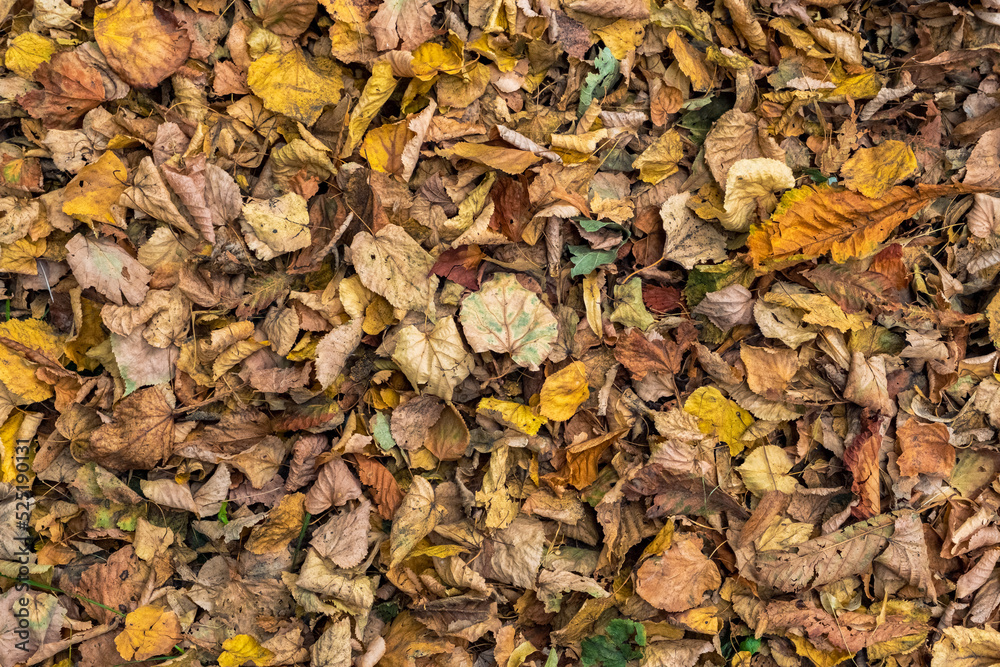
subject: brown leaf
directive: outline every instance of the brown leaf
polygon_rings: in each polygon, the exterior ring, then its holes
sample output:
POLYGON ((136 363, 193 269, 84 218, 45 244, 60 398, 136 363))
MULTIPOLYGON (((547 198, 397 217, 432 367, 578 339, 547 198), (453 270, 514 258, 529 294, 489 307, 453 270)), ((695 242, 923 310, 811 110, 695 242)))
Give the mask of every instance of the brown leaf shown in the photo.
POLYGON ((70 51, 65 51, 55 54, 49 62, 43 62, 34 73, 35 81, 42 86, 42 90, 33 90, 19 97, 18 101, 33 117, 43 121, 45 126, 51 128, 70 129, 76 126, 81 117, 107 100, 119 99, 128 94, 129 88, 110 69, 100 53, 93 44, 85 44, 70 51))
POLYGON ((714 590, 721 585, 721 576, 718 567, 702 553, 702 542, 700 538, 689 536, 675 536, 673 544, 660 556, 655 556, 645 561, 638 569, 636 592, 645 600, 657 608, 670 612, 679 612, 694 608, 700 604, 706 591, 714 590))
POLYGON ((139 390, 126 397, 115 406, 113 420, 92 433, 90 446, 85 455, 90 459, 113 471, 125 471, 135 469, 152 469, 170 456, 174 448, 173 397, 165 387, 153 387, 139 390))
POLYGON ((347 501, 361 498, 361 486, 341 457, 337 457, 324 465, 319 471, 316 481, 307 494, 305 500, 305 510, 313 515, 319 514, 332 506, 337 507, 343 506, 347 501))
POLYGON ((354 455, 354 460, 358 467, 358 473, 362 483, 371 489, 380 516, 386 520, 392 520, 403 499, 403 495, 395 479, 386 467, 374 460, 362 455, 354 455))
POLYGON ((324 525, 315 531, 310 544, 319 553, 330 560, 339 567, 352 568, 360 564, 368 554, 368 535, 370 516, 372 507, 370 502, 363 500, 356 508, 344 513, 332 515, 324 525))
POLYGON ((879 430, 880 419, 871 417, 863 413, 862 421, 863 427, 862 432, 856 435, 850 446, 846 448, 843 458, 845 465, 853 476, 852 491, 859 500, 858 505, 852 509, 852 515, 864 519, 872 517, 880 513, 880 476, 879 453, 883 439, 879 430))
POLYGON ((745 113, 737 109, 731 109, 722 115, 713 125, 705 140, 706 161, 714 177, 722 188, 726 189, 726 177, 731 166, 740 160, 764 157, 785 161, 784 152, 770 135, 766 134, 766 123, 753 114, 745 113))
POLYGON ((882 514, 834 532, 794 546, 785 551, 770 551, 759 554, 757 564, 760 580, 768 585, 783 591, 792 592, 820 586, 865 571, 889 543, 897 516, 893 514, 882 514))
POLYGON ((440 416, 430 428, 424 446, 441 461, 456 461, 461 459, 465 454, 470 441, 470 432, 461 414, 452 404, 446 404, 440 416))
POLYGON ((897 461, 902 476, 911 477, 921 474, 944 478, 949 476, 956 463, 955 449, 950 443, 950 434, 947 426, 940 423, 921 423, 916 418, 907 420, 903 426, 897 428, 897 435, 902 453, 897 461))

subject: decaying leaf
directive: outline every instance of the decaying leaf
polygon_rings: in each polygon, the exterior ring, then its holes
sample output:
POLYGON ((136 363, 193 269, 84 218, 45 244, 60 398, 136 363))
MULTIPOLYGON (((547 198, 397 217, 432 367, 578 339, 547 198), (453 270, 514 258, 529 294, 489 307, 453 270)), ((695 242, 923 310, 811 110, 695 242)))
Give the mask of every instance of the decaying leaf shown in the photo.
POLYGON ((513 361, 519 365, 535 370, 548 357, 556 338, 558 326, 554 316, 535 294, 521 286, 514 274, 497 274, 478 291, 463 300, 460 317, 466 337, 475 352, 491 351, 510 354, 513 361))
POLYGON ((699 605, 706 591, 715 589, 721 582, 721 577, 717 566, 702 553, 702 541, 694 537, 677 540, 660 556, 652 557, 641 565, 637 573, 637 591, 642 598, 657 608, 672 612, 684 611, 699 605))
POLYGON ((343 667, 708 667, 870 664, 897 667, 999 664, 1000 508, 1000 352, 1000 91, 995 64, 1000 3, 849 3, 841 1, 371 0, 0 1, 4 33, 0 90, 0 584, 0 667, 142 664, 343 667))

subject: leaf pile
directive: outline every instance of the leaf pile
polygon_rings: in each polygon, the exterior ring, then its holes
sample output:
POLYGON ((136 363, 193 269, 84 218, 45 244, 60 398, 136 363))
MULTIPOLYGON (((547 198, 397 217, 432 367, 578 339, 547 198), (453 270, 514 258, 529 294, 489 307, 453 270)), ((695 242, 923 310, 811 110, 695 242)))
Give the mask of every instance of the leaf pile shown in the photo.
POLYGON ((801 664, 990 665, 1000 662, 1000 450, 1000 294, 1000 4, 818 0, 321 0, 117 0, 0 2, 0 300, 0 666, 108 667, 112 665, 384 667, 790 667, 801 664))

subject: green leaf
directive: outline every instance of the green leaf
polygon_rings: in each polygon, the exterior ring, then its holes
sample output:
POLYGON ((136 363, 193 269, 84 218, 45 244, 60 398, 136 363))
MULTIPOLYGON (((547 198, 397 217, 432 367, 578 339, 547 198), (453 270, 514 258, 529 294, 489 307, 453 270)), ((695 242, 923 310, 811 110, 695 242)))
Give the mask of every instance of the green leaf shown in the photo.
POLYGON ((382 412, 376 412, 371 421, 372 436, 382 449, 388 451, 395 447, 396 443, 391 433, 390 422, 382 412))
POLYGON ((583 667, 627 667, 627 661, 622 654, 606 636, 584 638, 581 644, 582 651, 581 655, 583 667))
POLYGON ((600 220, 595 220, 579 217, 574 219, 585 231, 591 232, 595 232, 601 229, 607 229, 619 232, 624 235, 626 240, 630 237, 630 232, 625 228, 620 225, 613 222, 600 220))
POLYGON ((628 651, 634 655, 626 655, 626 659, 635 659, 641 656, 640 652, 632 650, 629 644, 635 644, 639 646, 646 646, 646 633, 645 628, 642 624, 629 619, 615 619, 610 621, 605 630, 612 639, 623 651, 628 651))
POLYGON ((578 115, 582 116, 595 97, 603 97, 613 88, 620 78, 620 68, 618 62, 611 53, 609 48, 603 47, 593 63, 598 72, 588 74, 581 91, 578 109, 578 115))
POLYGON ((589 274, 598 267, 604 265, 614 262, 617 258, 617 249, 611 250, 593 250, 588 246, 568 246, 571 256, 571 261, 574 265, 571 271, 571 276, 576 277, 589 274))
POLYGON ((586 667, 626 667, 629 660, 634 660, 642 657, 641 651, 636 650, 635 646, 646 646, 646 636, 645 627, 640 623, 627 619, 613 619, 605 628, 606 636, 588 637, 581 642, 582 654, 582 664, 586 667))

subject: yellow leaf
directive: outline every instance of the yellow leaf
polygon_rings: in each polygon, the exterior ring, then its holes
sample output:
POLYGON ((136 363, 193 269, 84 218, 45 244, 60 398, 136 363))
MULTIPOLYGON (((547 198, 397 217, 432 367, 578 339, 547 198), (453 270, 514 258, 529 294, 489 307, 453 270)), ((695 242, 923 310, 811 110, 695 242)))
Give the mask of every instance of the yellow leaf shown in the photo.
POLYGON ((5 483, 11 484, 15 482, 17 475, 15 455, 15 450, 17 443, 17 435, 24 420, 25 413, 18 411, 14 411, 0 429, 0 450, 3 456, 0 466, 0 478, 5 483))
POLYGON ((890 188, 905 179, 916 171, 918 164, 913 151, 903 141, 887 140, 875 147, 859 149, 842 167, 841 174, 845 180, 844 184, 848 189, 859 192, 867 197, 875 199, 881 198, 890 188))
POLYGON ((536 415, 529 406, 509 401, 505 401, 491 397, 481 399, 477 407, 477 411, 507 426, 529 435, 536 435, 540 427, 547 422, 547 418, 536 415))
POLYGON ((797 654, 808 659, 817 667, 832 667, 852 657, 852 653, 839 649, 825 650, 819 649, 808 639, 792 633, 788 633, 787 637, 792 641, 795 646, 797 654))
POLYGON ((305 55, 300 48, 296 47, 287 53, 267 53, 249 65, 247 83, 252 91, 263 100, 265 107, 272 111, 288 116, 309 126, 317 121, 325 106, 334 105, 340 100, 343 84, 334 65, 331 74, 323 73, 305 55))
POLYGON ((669 549, 672 543, 675 530, 675 525, 673 520, 669 519, 659 531, 653 541, 649 543, 642 553, 642 557, 662 555, 665 550, 669 549))
MULTIPOLYGON (((426 42, 418 47, 413 53, 413 58, 410 63, 417 79, 424 80, 429 80, 439 73, 443 73, 451 75, 460 75, 464 65, 461 43, 457 44, 457 48, 447 49, 442 45, 435 42, 426 42)), ((484 33, 483 38, 487 37, 484 33)))
POLYGON ((365 137, 360 153, 368 162, 371 168, 375 171, 396 175, 402 175, 404 171, 402 159, 407 143, 417 135, 409 129, 407 121, 401 121, 396 123, 388 124, 370 130, 365 137))
POLYGON ((840 78, 834 77, 834 81, 838 86, 834 89, 829 91, 823 95, 824 101, 834 103, 845 103, 847 99, 856 100, 866 99, 874 97, 880 92, 884 84, 884 79, 873 70, 861 74, 840 78))
POLYGON ((659 182, 678 171, 677 163, 683 158, 683 149, 680 135, 671 128, 655 140, 633 163, 633 168, 638 168, 640 172, 640 179, 645 182, 655 184, 659 182))
POLYGON ((593 33, 599 36, 616 60, 623 60, 629 52, 634 50, 643 42, 645 34, 644 21, 627 19, 620 19, 604 27, 595 29, 593 33))
POLYGON ((437 103, 443 107, 462 108, 469 106, 483 95, 490 82, 490 71, 487 66, 477 62, 463 72, 461 76, 442 75, 438 80, 436 86, 437 103))
POLYGON ((741 439, 744 433, 755 421, 751 414, 726 397, 715 387, 705 386, 695 390, 684 404, 684 411, 698 418, 699 428, 703 433, 715 435, 723 442, 729 445, 731 455, 736 455, 744 449, 744 444, 741 439))
POLYGON ((844 332, 851 330, 862 330, 871 325, 871 319, 867 312, 847 313, 828 296, 820 294, 809 293, 802 289, 797 289, 798 285, 789 285, 787 289, 775 290, 765 295, 764 300, 768 303, 806 311, 803 321, 808 323, 832 327, 844 332))
POLYGON ((170 653, 173 647, 181 638, 181 628, 177 617, 174 612, 150 605, 145 605, 128 614, 125 619, 125 628, 115 639, 115 644, 121 657, 127 660, 143 661, 153 657, 170 653))
POLYGON ((603 338, 603 330, 601 300, 601 282, 598 278, 598 273, 596 270, 584 276, 582 288, 587 322, 591 329, 598 338, 603 338))
POLYGON ((441 514, 435 502, 435 492, 429 481, 418 475, 413 477, 413 483, 393 519, 390 536, 390 567, 394 567, 403 561, 413 549, 437 524, 441 514))
POLYGON ((724 206, 725 214, 719 218, 725 228, 735 231, 745 231, 749 228, 752 218, 758 209, 763 209, 769 212, 774 210, 777 200, 774 193, 794 187, 795 179, 791 170, 784 162, 769 158, 738 159, 727 172, 724 206))
POLYGON ((44 238, 37 241, 32 241, 26 237, 12 243, 0 246, 0 272, 17 273, 27 275, 38 275, 38 264, 37 260, 45 254, 47 246, 47 242, 44 238))
POLYGON ((789 494, 793 493, 798 485, 795 479, 787 474, 793 464, 789 457, 782 448, 771 445, 765 445, 754 449, 747 457, 744 463, 738 467, 744 483, 748 490, 755 495, 760 496, 769 491, 776 490, 789 494))
POLYGON ((499 40, 497 35, 483 32, 478 38, 468 43, 465 47, 469 50, 483 55, 492 60, 501 72, 510 72, 516 67, 519 61, 504 50, 509 44, 499 40))
POLYGON ((48 62, 55 51, 56 44, 50 39, 35 33, 25 32, 9 40, 4 62, 5 66, 23 78, 30 79, 33 72, 42 62, 48 62))
POLYGON ((463 553, 467 553, 470 549, 457 545, 431 545, 425 541, 426 546, 419 546, 412 550, 409 555, 410 557, 427 556, 438 558, 446 558, 463 553))
POLYGON ((96 163, 83 167, 67 186, 62 210, 65 214, 92 225, 98 222, 103 222, 113 225, 118 225, 111 211, 111 206, 116 204, 126 187, 127 169, 120 159, 111 151, 106 151, 96 163))
POLYGON ((550 376, 546 379, 540 393, 541 399, 539 410, 542 415, 553 421, 565 421, 571 418, 582 403, 588 399, 589 391, 585 365, 579 361, 574 362, 550 376))
POLYGON ((386 299, 379 295, 375 295, 365 310, 362 330, 369 335, 377 335, 396 322, 393 309, 386 299))
POLYGON ((0 324, 0 381, 14 397, 16 405, 24 405, 45 400, 53 395, 52 388, 47 384, 38 380, 35 374, 36 364, 27 360, 22 354, 6 344, 6 338, 16 345, 27 347, 57 362, 62 352, 62 340, 47 323, 35 319, 21 320, 14 319, 0 324))
POLYGON ((719 610, 716 606, 712 605, 693 609, 677 614, 672 617, 672 621, 689 629, 697 633, 703 634, 714 635, 718 633, 722 627, 722 623, 718 615, 719 610))
POLYGON ((667 37, 667 43, 672 51, 680 69, 691 81, 692 86, 695 90, 703 92, 711 89, 713 85, 713 74, 709 71, 705 56, 686 41, 674 29, 667 37))
POLYGON ((262 554, 273 553, 285 549, 293 538, 301 532, 304 513, 305 494, 296 493, 285 496, 276 507, 270 510, 264 523, 254 528, 251 533, 246 545, 247 550, 255 554, 262 554))
POLYGON ((953 665, 975 667, 997 664, 1000 660, 1000 632, 989 627, 977 628, 970 628, 955 626, 943 630, 943 636, 933 647, 932 667, 947 667, 953 665))
POLYGON ((471 160, 513 175, 520 174, 542 158, 528 151, 466 142, 460 142, 445 153, 449 155, 471 160))
POLYGON ((224 652, 219 656, 218 661, 220 667, 239 667, 249 660, 259 667, 269 665, 273 657, 273 653, 260 645, 256 639, 250 635, 240 634, 226 640, 222 646, 224 652))
POLYGON ((348 128, 348 133, 341 154, 341 158, 349 158, 360 141, 372 120, 392 94, 398 81, 392 76, 392 67, 389 62, 384 60, 375 63, 372 68, 372 74, 367 81, 357 104, 351 112, 348 128))
POLYGON ((98 5, 94 11, 94 37, 100 49, 113 69, 129 84, 141 88, 152 88, 175 72, 187 60, 191 47, 191 40, 172 14, 148 0, 118 0, 117 2, 98 5))
POLYGON ((768 260, 781 261, 798 256, 815 257, 830 252, 833 260, 838 263, 872 254, 897 226, 914 215, 929 202, 939 197, 980 191, 973 186, 941 185, 895 186, 880 199, 871 199, 857 193, 824 185, 797 188, 786 193, 769 221, 752 229, 748 241, 750 254, 756 265, 768 260))
POLYGON ((267 200, 250 199, 242 206, 243 218, 242 228, 247 237, 247 244, 256 254, 259 259, 267 261, 279 255, 310 246, 312 241, 309 226, 309 214, 306 200, 297 192, 290 192, 282 196, 267 200))

